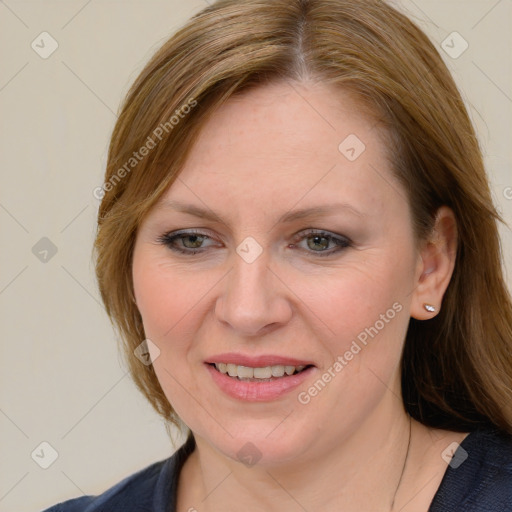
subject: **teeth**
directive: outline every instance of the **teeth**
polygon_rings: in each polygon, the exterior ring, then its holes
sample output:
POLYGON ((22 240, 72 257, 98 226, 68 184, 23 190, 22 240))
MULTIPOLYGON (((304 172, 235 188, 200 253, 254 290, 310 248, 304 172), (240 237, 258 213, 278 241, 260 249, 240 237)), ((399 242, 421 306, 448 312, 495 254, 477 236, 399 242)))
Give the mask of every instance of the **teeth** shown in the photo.
POLYGON ((287 375, 292 375, 294 373, 295 369, 295 367, 293 366, 286 366, 285 365, 284 370, 287 375))
POLYGON ((285 367, 282 365, 271 366, 271 372, 273 377, 280 377, 284 376, 285 372, 285 367))
POLYGON ((238 376, 237 370, 238 366, 234 364, 227 364, 227 374, 228 372, 229 376, 234 377, 238 376))
POLYGON ((302 371, 305 367, 304 365, 296 366, 290 366, 278 365, 254 368, 240 365, 221 363, 215 363, 215 366, 220 373, 227 374, 231 377, 237 377, 244 380, 247 379, 269 379, 272 377, 282 377, 285 375, 292 375, 296 372, 302 371))
POLYGON ((272 367, 268 366, 266 367, 258 368, 254 368, 254 378, 265 379, 272 377, 272 367))
POLYGON ((242 366, 237 366, 237 371, 238 377, 245 378, 253 378, 253 376, 256 370, 250 367, 242 366))

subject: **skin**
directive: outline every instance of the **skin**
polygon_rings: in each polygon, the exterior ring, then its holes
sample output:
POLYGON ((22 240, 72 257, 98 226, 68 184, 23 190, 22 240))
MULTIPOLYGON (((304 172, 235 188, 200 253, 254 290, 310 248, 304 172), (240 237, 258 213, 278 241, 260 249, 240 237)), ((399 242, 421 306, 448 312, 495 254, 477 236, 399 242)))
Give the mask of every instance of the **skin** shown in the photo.
POLYGON ((436 315, 423 309, 424 302, 439 307, 455 266, 456 226, 453 214, 446 206, 439 210, 433 239, 419 245, 415 242, 406 193, 392 175, 381 134, 373 121, 363 116, 349 95, 314 82, 266 85, 229 100, 206 124, 180 175, 139 227, 134 250, 133 271, 135 298, 144 322, 145 334, 161 350, 153 364, 160 383, 173 408, 194 433, 198 445, 181 472, 178 493, 178 511, 246 510, 389 511, 398 485, 394 509, 405 512, 426 511, 447 467, 440 454, 453 441, 460 442, 467 434, 432 430, 412 420, 409 451, 409 419, 401 403, 399 361, 410 316, 423 321, 436 315), (314 361, 315 368, 304 385, 276 400, 256 403, 238 400, 225 395, 214 383, 203 361, 223 352, 284 355, 314 361), (373 326, 396 303, 401 309, 308 404, 299 403, 297 395, 318 380, 366 328, 373 326), (292 210, 338 202, 348 203, 362 215, 341 208, 330 214, 282 223, 277 219, 292 210), (192 238, 174 243, 185 250, 199 247, 203 254, 181 255, 159 241, 163 234, 194 228, 208 237, 199 243, 192 238), (214 211, 223 221, 205 220, 163 205, 171 199, 214 211), (367 148, 355 161, 349 161, 337 148, 349 134, 356 134, 367 148), (248 237, 255 238, 263 252, 249 264, 235 250, 248 237), (262 456, 255 466, 246 466, 237 459, 238 451, 250 441, 262 456), (351 239, 351 245, 333 253, 336 244, 307 233, 308 228, 351 239))

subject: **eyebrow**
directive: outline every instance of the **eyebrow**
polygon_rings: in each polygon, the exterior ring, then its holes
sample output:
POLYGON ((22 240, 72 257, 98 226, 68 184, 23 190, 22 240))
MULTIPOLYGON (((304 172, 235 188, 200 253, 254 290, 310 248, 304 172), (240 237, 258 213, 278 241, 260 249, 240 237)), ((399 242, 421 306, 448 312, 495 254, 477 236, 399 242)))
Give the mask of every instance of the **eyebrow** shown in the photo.
MULTIPOLYGON (((314 207, 292 210, 285 213, 278 219, 277 223, 290 223, 294 221, 306 218, 313 218, 335 213, 339 210, 345 211, 359 217, 366 217, 366 215, 347 203, 333 203, 314 207)), ((194 205, 182 203, 175 200, 167 200, 159 204, 156 209, 169 209, 194 216, 200 218, 217 222, 223 224, 225 223, 220 216, 211 210, 194 205)))

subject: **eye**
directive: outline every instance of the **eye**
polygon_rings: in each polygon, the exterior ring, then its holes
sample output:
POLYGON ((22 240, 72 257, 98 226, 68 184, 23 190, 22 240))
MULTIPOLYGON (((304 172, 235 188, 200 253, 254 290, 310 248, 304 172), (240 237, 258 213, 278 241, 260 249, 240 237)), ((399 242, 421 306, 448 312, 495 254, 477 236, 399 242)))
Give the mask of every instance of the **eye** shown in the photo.
MULTIPOLYGON (((294 248, 299 242, 306 241, 307 248, 301 248, 305 251, 323 257, 332 255, 352 245, 351 241, 345 237, 319 230, 311 230, 301 233, 294 238, 293 243, 289 247, 294 248)), ((188 230, 190 231, 175 232, 164 234, 157 241, 171 250, 178 253, 192 255, 203 253, 208 248, 204 246, 205 241, 214 239, 208 235, 195 230, 188 230)))
POLYGON ((169 233, 165 234, 158 239, 158 242, 166 246, 173 251, 185 254, 196 254, 204 251, 203 244, 205 240, 211 240, 211 237, 205 234, 193 230, 175 233, 169 233))
POLYGON ((303 232, 296 237, 291 247, 294 247, 297 241, 301 241, 305 240, 307 248, 306 251, 315 253, 319 256, 323 257, 332 255, 341 251, 342 250, 351 246, 351 241, 347 238, 323 231, 314 230, 310 230, 305 233, 303 232), (334 247, 331 246, 331 250, 327 250, 332 243, 334 247))

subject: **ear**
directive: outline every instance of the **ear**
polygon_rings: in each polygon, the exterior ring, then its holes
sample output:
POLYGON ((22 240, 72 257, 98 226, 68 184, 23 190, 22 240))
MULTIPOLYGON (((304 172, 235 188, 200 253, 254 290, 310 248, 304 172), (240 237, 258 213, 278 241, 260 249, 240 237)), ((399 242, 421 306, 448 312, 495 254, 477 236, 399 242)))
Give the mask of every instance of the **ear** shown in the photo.
POLYGON ((430 238, 423 242, 419 252, 417 270, 415 277, 415 289, 412 295, 411 312, 412 317, 419 320, 427 320, 437 315, 441 307, 442 299, 451 279, 455 265, 457 250, 457 226, 455 216, 452 210, 446 206, 442 206, 437 211, 435 224, 430 238), (425 304, 435 306, 435 312, 430 312, 425 309, 425 304))

